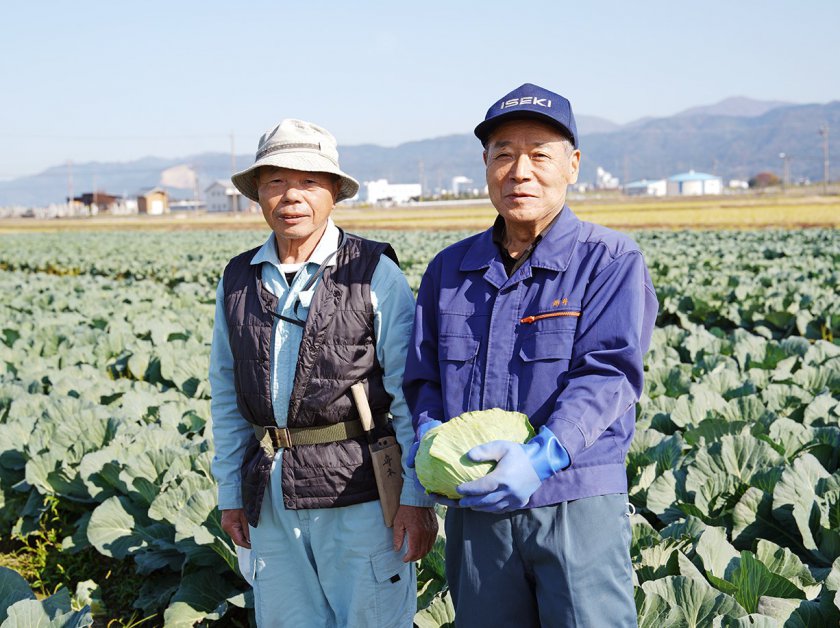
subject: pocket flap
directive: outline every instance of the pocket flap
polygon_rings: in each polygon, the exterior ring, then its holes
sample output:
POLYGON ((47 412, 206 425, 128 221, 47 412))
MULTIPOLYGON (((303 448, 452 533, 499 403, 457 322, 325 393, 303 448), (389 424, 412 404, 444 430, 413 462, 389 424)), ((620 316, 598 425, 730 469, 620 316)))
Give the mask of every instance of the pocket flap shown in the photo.
POLYGON ((441 360, 454 361, 468 361, 476 357, 480 343, 474 338, 463 336, 441 336, 439 340, 439 357, 441 360))
POLYGON ((407 548, 407 539, 406 537, 402 551, 396 552, 390 549, 371 555, 370 559, 375 579, 380 584, 392 581, 397 575, 400 579, 406 576, 402 573, 410 564, 404 563, 402 559, 407 548))
POLYGON ((519 356, 526 362, 540 360, 571 359, 574 342, 574 331, 552 333, 531 334, 523 338, 519 356))
POLYGON ((253 586, 253 584, 257 569, 257 561, 251 549, 246 548, 236 545, 235 547, 237 556, 238 566, 241 574, 248 584, 253 586))

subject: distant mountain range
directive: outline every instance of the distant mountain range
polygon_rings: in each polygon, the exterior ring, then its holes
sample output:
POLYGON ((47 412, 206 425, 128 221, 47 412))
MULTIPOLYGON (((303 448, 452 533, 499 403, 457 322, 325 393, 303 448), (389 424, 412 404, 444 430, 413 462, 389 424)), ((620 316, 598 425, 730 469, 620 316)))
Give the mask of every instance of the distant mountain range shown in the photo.
MULTIPOLYGON (((583 156, 580 181, 594 181, 597 167, 602 167, 625 182, 646 178, 661 178, 692 169, 731 178, 746 179, 761 171, 772 171, 782 176, 781 152, 789 156, 790 179, 821 180, 823 171, 822 142, 818 129, 826 123, 835 133, 831 161, 840 163, 840 100, 824 104, 796 104, 753 100, 737 97, 709 106, 692 108, 669 117, 640 119, 623 125, 588 115, 577 116, 583 156)), ((421 182, 426 190, 449 187, 453 176, 463 175, 472 179, 482 188, 484 176, 480 145, 472 133, 409 142, 389 148, 369 144, 339 147, 343 169, 362 181, 384 178, 396 183, 421 182)), ((72 164, 75 195, 95 189, 118 195, 133 196, 160 184, 162 171, 187 163, 198 172, 201 192, 214 180, 230 177, 231 159, 228 153, 204 153, 175 159, 148 157, 129 162, 72 164)), ((63 164, 34 175, 0 183, 0 206, 14 205, 37 206, 64 201, 67 194, 68 168, 63 164)), ((192 190, 168 188, 174 198, 190 198, 192 190)), ((253 161, 253 154, 236 156, 239 168, 253 161)))
POLYGON ((794 105, 794 103, 779 101, 762 101, 741 97, 732 97, 712 105, 690 108, 674 115, 677 117, 688 117, 700 115, 714 115, 744 117, 755 117, 760 116, 776 108, 794 105))

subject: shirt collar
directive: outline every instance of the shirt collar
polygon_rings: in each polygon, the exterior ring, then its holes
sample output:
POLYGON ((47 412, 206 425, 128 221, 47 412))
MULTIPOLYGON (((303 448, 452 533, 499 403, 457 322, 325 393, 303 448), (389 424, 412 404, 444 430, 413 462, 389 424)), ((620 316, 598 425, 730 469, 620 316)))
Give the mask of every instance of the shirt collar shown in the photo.
MULTIPOLYGON (((568 267, 581 226, 581 222, 568 206, 564 206, 549 229, 541 234, 541 245, 534 248, 530 256, 530 266, 563 271, 568 267)), ((501 255, 497 245, 494 241, 494 227, 479 235, 468 249, 459 268, 463 271, 474 271, 489 267, 493 259, 501 259, 501 255)))
MULTIPOLYGON (((340 238, 340 231, 331 218, 329 218, 323 235, 307 261, 309 263, 320 265, 333 253, 338 249, 340 238)), ((281 263, 277 254, 277 249, 275 243, 275 236, 272 232, 266 241, 260 248, 251 260, 251 266, 267 262, 281 269, 281 263)), ((335 255, 328 261, 327 266, 334 266, 336 262, 335 255)))
POLYGON ((497 216, 492 229, 492 238, 497 247, 500 252, 502 260, 509 275, 511 275, 529 258, 544 236, 553 226, 558 219, 561 212, 558 212, 544 229, 540 232, 526 249, 517 258, 513 258, 505 247, 504 243, 506 231, 506 224, 501 215, 497 216))
POLYGON ((565 205, 553 224, 544 234, 540 246, 535 248, 531 255, 530 262, 531 267, 536 267, 553 270, 564 271, 568 268, 582 227, 582 223, 569 207, 565 205))

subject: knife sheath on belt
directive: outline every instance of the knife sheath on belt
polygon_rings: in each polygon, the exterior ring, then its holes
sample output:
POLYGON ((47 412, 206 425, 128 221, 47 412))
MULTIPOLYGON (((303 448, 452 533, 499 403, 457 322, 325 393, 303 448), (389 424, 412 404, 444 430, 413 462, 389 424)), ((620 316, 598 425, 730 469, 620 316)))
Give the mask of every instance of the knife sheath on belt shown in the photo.
POLYGON ((372 435, 373 421, 363 383, 359 382, 351 386, 351 392, 359 414, 361 422, 367 438, 373 464, 375 477, 385 524, 388 527, 392 527, 397 510, 399 506, 402 482, 401 450, 394 436, 385 436, 377 439, 372 435))

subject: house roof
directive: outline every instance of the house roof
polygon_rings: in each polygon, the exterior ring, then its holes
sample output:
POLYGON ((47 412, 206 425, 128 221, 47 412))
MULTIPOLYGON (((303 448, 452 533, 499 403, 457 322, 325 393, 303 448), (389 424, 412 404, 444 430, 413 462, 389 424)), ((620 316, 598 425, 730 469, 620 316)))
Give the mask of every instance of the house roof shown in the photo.
POLYGON ((206 191, 217 186, 223 187, 226 191, 232 189, 236 190, 230 180, 224 180, 220 179, 214 181, 208 186, 204 189, 206 191))
POLYGON ((674 175, 668 178, 669 181, 679 182, 694 181, 702 181, 720 179, 720 177, 705 173, 699 172, 691 171, 674 175))

